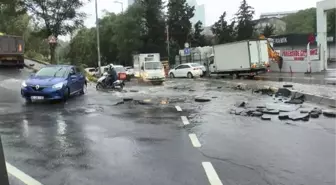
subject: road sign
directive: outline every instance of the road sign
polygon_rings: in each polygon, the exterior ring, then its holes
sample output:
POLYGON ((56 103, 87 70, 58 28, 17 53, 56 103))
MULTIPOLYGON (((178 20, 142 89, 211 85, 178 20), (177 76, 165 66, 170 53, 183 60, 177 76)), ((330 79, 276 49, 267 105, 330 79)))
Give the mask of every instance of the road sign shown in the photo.
POLYGON ((185 48, 184 51, 185 56, 186 55, 190 55, 190 48, 185 48))
POLYGON ((189 48, 189 43, 186 43, 184 44, 185 48, 189 48))
POLYGON ((49 44, 53 44, 57 43, 57 40, 55 36, 52 35, 48 37, 48 40, 49 44))

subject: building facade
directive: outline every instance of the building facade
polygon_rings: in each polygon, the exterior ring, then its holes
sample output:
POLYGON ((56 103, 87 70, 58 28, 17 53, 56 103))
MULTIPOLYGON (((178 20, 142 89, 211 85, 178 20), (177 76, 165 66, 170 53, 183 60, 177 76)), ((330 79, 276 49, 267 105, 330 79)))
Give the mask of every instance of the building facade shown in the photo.
POLYGON ((282 11, 284 12, 279 12, 265 13, 261 13, 260 18, 260 19, 267 18, 279 18, 279 19, 291 14, 299 12, 297 11, 282 11))
POLYGON ((258 33, 262 33, 264 29, 267 25, 269 26, 273 26, 275 28, 274 33, 275 35, 279 35, 284 33, 286 30, 286 22, 278 18, 273 17, 271 18, 263 18, 256 20, 255 19, 256 26, 255 24, 255 28, 258 33))
MULTIPOLYGON (((307 70, 310 70, 308 66, 307 57, 307 45, 312 34, 289 34, 285 35, 272 36, 270 38, 272 39, 274 48, 284 59, 283 63, 282 72, 307 72, 307 70)), ((311 68, 312 72, 321 72, 320 66, 320 62, 321 57, 320 48, 317 44, 317 42, 313 42, 315 43, 310 44, 310 54, 311 68)), ((328 44, 327 54, 328 66, 333 63, 336 59, 336 48, 335 35, 332 34, 327 37, 328 44)), ((271 71, 280 71, 277 64, 271 62, 271 71)))

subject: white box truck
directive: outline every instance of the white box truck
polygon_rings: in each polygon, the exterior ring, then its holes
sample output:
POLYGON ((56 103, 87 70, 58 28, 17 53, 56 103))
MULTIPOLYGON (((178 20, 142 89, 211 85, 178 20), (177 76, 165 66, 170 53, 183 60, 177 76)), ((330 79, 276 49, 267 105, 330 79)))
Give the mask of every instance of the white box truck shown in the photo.
POLYGON ((267 71, 267 67, 269 63, 268 51, 267 44, 267 40, 249 40, 245 41, 242 41, 224 44, 218 45, 213 46, 213 57, 211 57, 209 65, 210 76, 218 76, 231 75, 236 77, 243 76, 254 76, 261 73, 265 73, 267 71))
POLYGON ((165 80, 165 74, 163 66, 160 60, 160 54, 158 53, 151 53, 147 54, 138 54, 133 56, 134 76, 139 78, 145 81, 151 82, 153 84, 158 85, 162 84, 165 80))

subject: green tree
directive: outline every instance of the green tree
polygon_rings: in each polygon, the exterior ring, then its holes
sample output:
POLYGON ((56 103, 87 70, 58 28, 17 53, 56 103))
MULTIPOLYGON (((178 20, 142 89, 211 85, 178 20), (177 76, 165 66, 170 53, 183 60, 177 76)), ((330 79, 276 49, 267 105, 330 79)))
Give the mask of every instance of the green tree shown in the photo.
POLYGON ((286 32, 287 34, 294 33, 315 33, 316 31, 316 8, 309 8, 311 9, 300 10, 299 12, 292 14, 289 15, 283 18, 283 19, 286 23, 286 32))
POLYGON ((101 62, 104 64, 113 63, 117 60, 118 54, 119 53, 117 45, 114 41, 114 35, 116 35, 116 25, 118 17, 119 16, 113 13, 108 13, 99 21, 100 29, 100 44, 101 58, 101 62))
POLYGON ((169 0, 168 5, 168 12, 167 19, 168 17, 167 23, 169 27, 169 30, 170 38, 176 42, 180 48, 184 48, 184 43, 190 41, 190 34, 192 27, 190 20, 194 15, 194 12, 195 8, 190 6, 186 3, 186 0, 169 0))
POLYGON ((165 22, 163 10, 163 5, 162 0, 138 0, 138 2, 142 8, 143 12, 143 20, 145 20, 144 30, 146 30, 146 32, 141 38, 143 42, 143 47, 140 52, 147 53, 161 53, 162 55, 166 55, 165 40, 165 22))
POLYGON ((211 29, 213 34, 215 35, 215 43, 217 44, 221 44, 235 41, 235 32, 234 27, 235 23, 234 21, 229 24, 225 19, 226 17, 226 12, 224 12, 220 17, 218 21, 213 25, 211 29))
MULTIPOLYGON (((84 4, 84 2, 80 0, 24 0, 25 6, 33 15, 36 20, 43 25, 43 29, 39 33, 46 38, 50 35, 54 35, 56 38, 60 35, 65 35, 71 32, 78 27, 83 24, 83 19, 85 14, 78 11, 84 4)), ((50 44, 50 49, 51 63, 55 63, 55 46, 50 44)))
POLYGON ((67 59, 68 58, 70 59, 71 63, 76 65, 85 64, 88 66, 97 66, 97 54, 96 35, 96 29, 94 28, 84 28, 80 30, 79 30, 75 37, 71 40, 70 44, 70 48, 67 59))
POLYGON ((147 30, 145 30, 145 21, 142 16, 144 11, 143 12, 143 7, 136 3, 132 6, 130 6, 124 14, 118 16, 115 23, 115 33, 112 40, 116 45, 118 49, 118 56, 117 58, 119 63, 125 65, 131 65, 133 60, 132 54, 139 52, 143 46, 143 41, 140 39, 147 34, 147 30))
POLYGON ((200 47, 207 45, 205 37, 204 33, 203 35, 202 33, 204 29, 203 30, 203 25, 201 21, 198 21, 194 26, 194 28, 192 34, 192 39, 191 44, 193 47, 196 46, 202 46, 200 47))
POLYGON ((332 9, 332 10, 327 11, 327 29, 328 33, 335 35, 336 31, 336 18, 335 20, 336 14, 336 9, 332 9))
POLYGON ((236 40, 241 41, 239 40, 244 40, 252 38, 254 33, 255 23, 253 20, 254 11, 253 7, 249 6, 246 1, 247 0, 242 0, 241 4, 237 13, 236 14, 237 27, 236 28, 237 36, 236 40))
POLYGON ((272 35, 274 34, 275 28, 273 25, 267 24, 263 29, 262 34, 267 38, 272 35))

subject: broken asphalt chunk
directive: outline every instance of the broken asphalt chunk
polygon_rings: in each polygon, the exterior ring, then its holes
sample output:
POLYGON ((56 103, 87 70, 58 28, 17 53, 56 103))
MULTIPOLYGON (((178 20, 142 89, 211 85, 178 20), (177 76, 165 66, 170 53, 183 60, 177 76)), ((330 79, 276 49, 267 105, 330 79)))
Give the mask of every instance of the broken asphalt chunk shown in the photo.
POLYGON ((124 103, 125 102, 128 101, 132 101, 134 99, 132 98, 123 98, 124 103))
POLYGON ((208 98, 197 97, 196 99, 195 97, 195 101, 198 102, 208 102, 212 100, 208 98))
POLYGON ((237 107, 245 107, 246 103, 245 101, 240 101, 242 102, 238 102, 234 105, 237 107))
POLYGON ((237 108, 236 110, 235 108, 235 113, 236 115, 240 115, 245 109, 241 108, 237 108))
POLYGON ((311 112, 310 115, 311 118, 319 118, 319 115, 321 115, 317 112, 311 112))
POLYGON ((285 103, 290 104, 303 104, 304 100, 300 99, 292 99, 290 100, 285 102, 285 103))
POLYGON ((266 114, 270 114, 274 115, 279 114, 279 110, 274 110, 266 109, 268 110, 264 110, 263 113, 266 114))
POLYGON ((287 114, 282 114, 278 116, 279 120, 285 120, 289 119, 289 115, 287 114))
POLYGON ((275 95, 276 97, 280 96, 289 97, 291 95, 291 91, 286 88, 279 88, 275 95))
POLYGON ((261 118, 263 120, 271 120, 271 117, 268 115, 262 115, 261 118))
POLYGON ((291 84, 286 84, 282 86, 285 88, 290 88, 294 86, 291 84))
POLYGON ((259 117, 263 115, 263 113, 261 112, 255 111, 254 113, 253 111, 251 115, 257 117, 259 117))
POLYGON ((293 121, 300 121, 298 120, 308 121, 309 119, 309 114, 294 113, 293 113, 289 115, 289 119, 291 119, 293 121))
POLYGON ((332 110, 325 110, 324 112, 323 110, 323 115, 327 117, 336 117, 336 111, 332 110))

